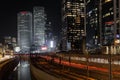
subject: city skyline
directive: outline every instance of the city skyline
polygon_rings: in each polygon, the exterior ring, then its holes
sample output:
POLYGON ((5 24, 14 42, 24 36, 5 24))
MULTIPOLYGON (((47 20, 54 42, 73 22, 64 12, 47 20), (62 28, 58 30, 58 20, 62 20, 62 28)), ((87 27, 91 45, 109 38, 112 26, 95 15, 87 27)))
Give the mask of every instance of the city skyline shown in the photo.
POLYGON ((120 79, 120 20, 120 0, 51 0, 53 1, 47 0, 34 0, 9 1, 3 0, 7 2, 0 3, 0 34, 0 80, 48 80, 48 78, 54 80, 58 80, 62 79, 69 80, 118 80, 120 79), (1 36, 4 39, 1 43, 1 36))
POLYGON ((47 0, 46 1, 42 0, 38 1, 38 0, 31 1, 27 0, 26 1, 20 0, 22 1, 13 1, 11 2, 7 1, 7 3, 5 2, 0 3, 0 7, 1 11, 0 16, 0 23, 1 27, 0 32, 0 42, 2 37, 2 40, 4 36, 15 36, 16 38, 17 34, 17 13, 21 11, 28 11, 32 12, 32 10, 34 6, 38 6, 45 7, 45 10, 48 15, 47 16, 48 21, 50 21, 55 35, 59 35, 58 31, 60 30, 61 14, 61 10, 60 8, 61 4, 61 0, 56 0, 58 1, 54 0, 51 1, 47 0), (6 5, 7 7, 4 6, 6 5))

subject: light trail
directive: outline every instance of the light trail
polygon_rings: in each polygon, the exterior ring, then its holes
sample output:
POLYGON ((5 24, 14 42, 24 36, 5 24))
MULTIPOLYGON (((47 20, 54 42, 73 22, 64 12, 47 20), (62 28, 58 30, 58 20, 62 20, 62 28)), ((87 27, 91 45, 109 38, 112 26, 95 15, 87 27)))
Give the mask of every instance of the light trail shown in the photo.
MULTIPOLYGON (((74 68, 87 69, 88 66, 88 70, 94 70, 108 73, 109 71, 109 69, 97 67, 93 66, 89 66, 81 64, 70 62, 62 60, 60 62, 60 59, 56 58, 54 58, 54 62, 59 63, 61 63, 63 65, 74 67, 74 68)), ((49 60, 53 59, 49 56, 39 56, 48 60, 49 60)), ((112 71, 112 74, 115 74, 120 75, 120 72, 112 71)))

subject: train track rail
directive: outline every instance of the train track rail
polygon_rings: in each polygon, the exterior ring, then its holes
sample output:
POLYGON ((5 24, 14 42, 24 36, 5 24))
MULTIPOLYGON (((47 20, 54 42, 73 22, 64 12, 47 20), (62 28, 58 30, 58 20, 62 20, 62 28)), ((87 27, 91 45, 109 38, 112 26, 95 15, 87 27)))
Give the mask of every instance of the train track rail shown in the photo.
POLYGON ((47 73, 57 77, 61 79, 62 80, 95 80, 97 79, 90 78, 86 76, 82 75, 79 74, 72 71, 72 72, 68 69, 64 69, 61 67, 59 67, 61 66, 57 64, 57 65, 49 61, 47 61, 44 59, 40 59, 36 61, 37 60, 32 59, 32 63, 38 68, 43 71, 47 73))

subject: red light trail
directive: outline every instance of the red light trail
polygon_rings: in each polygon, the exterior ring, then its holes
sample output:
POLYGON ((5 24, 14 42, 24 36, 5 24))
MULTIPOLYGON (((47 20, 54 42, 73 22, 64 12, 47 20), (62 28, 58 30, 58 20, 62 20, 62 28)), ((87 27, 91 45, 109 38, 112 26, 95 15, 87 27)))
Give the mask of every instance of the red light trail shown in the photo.
MULTIPOLYGON (((81 64, 79 64, 75 63, 62 60, 61 61, 61 63, 60 61, 60 59, 56 58, 54 58, 54 62, 56 63, 60 63, 63 65, 70 66, 76 68, 83 69, 87 69, 88 66, 88 70, 92 70, 96 71, 94 70, 104 72, 108 73, 109 71, 109 69, 97 67, 93 66, 89 66, 81 64)), ((42 56, 40 57, 44 58, 48 60, 50 60, 53 59, 49 56, 42 56)), ((112 71, 112 74, 116 74, 120 75, 120 72, 112 71)))

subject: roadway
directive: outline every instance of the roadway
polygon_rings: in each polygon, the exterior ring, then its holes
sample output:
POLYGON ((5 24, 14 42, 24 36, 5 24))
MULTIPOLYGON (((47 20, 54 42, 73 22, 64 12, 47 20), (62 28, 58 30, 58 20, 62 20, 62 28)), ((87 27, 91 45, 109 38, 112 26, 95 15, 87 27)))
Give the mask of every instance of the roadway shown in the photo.
MULTIPOLYGON (((80 75, 78 72, 77 74, 75 69, 71 71, 71 68, 69 71, 69 66, 64 66, 64 68, 63 70, 63 66, 58 64, 56 64, 52 61, 50 59, 50 61, 43 59, 45 58, 42 58, 38 57, 40 58, 33 57, 35 58, 31 58, 32 62, 32 64, 40 70, 41 70, 49 74, 50 75, 55 76, 57 79, 49 79, 52 80, 56 80, 60 79, 61 80, 97 80, 89 77, 84 76, 86 75, 80 75)), ((43 79, 43 78, 47 78, 48 77, 44 77, 48 75, 43 75, 42 77, 42 79, 36 79, 39 80, 46 80, 48 79, 43 79)))
MULTIPOLYGON (((33 65, 32 66, 30 62, 29 64, 29 57, 31 56, 27 55, 29 56, 25 55, 21 55, 23 56, 19 56, 19 60, 19 64, 14 68, 12 72, 10 70, 11 74, 11 75, 8 76, 8 78, 6 77, 8 74, 8 67, 12 67, 10 66, 8 66, 4 67, 3 71, 0 72, 4 73, 3 72, 7 74, 7 75, 3 75, 3 79, 2 77, 0 80, 47 80, 48 77, 52 79, 49 80, 57 80, 61 79, 61 74, 62 76, 62 80, 66 80, 66 79, 70 80, 74 80, 72 79, 73 77, 74 79, 75 80, 79 79, 80 80, 87 80, 84 78, 88 78, 85 76, 93 77, 89 79, 93 80, 91 79, 95 80, 93 78, 101 80, 104 79, 104 80, 108 80, 109 73, 108 69, 94 66, 89 65, 90 63, 88 65, 82 64, 77 63, 68 60, 64 60, 63 58, 50 56, 48 55, 37 55, 35 56, 33 55, 33 59, 30 59, 32 60, 34 59, 35 62, 32 63, 33 65), (42 58, 45 59, 46 62, 45 63, 38 59, 42 58), (32 79, 33 76, 37 78, 36 79, 32 79), (33 64, 34 63, 36 64, 36 66, 33 64), (65 69, 70 69, 70 71, 68 70, 65 69), (45 68, 45 70, 42 69, 45 68), (40 67, 43 66, 42 68, 40 67), (32 75, 31 73, 32 70, 32 75), (44 76, 49 76, 47 77, 44 76), (41 61, 42 63, 40 63, 41 61), (37 65, 37 69, 36 67, 37 65), (57 74, 57 78, 56 76, 57 74), (59 78, 58 76, 59 74, 59 78), (48 64, 49 63, 51 64, 48 64)), ((120 77, 120 72, 112 71, 112 80, 118 80, 120 79, 119 75, 120 77)), ((18 59, 14 61, 11 62, 13 63, 11 64, 16 64, 14 63, 13 62, 17 61, 18 61, 18 59)))
MULTIPOLYGON (((53 57, 49 55, 50 56, 46 55, 41 55, 39 56, 38 54, 38 57, 41 57, 47 60, 48 61, 49 61, 53 60, 54 63, 60 64, 65 66, 69 66, 73 68, 79 69, 80 71, 84 70, 86 73, 87 74, 92 77, 96 79, 103 80, 101 79, 108 80, 109 76, 108 78, 109 74, 109 70, 110 69, 101 67, 97 66, 93 66, 89 65, 90 64, 92 63, 89 63, 87 66, 85 61, 84 63, 86 64, 84 64, 76 63, 71 60, 70 62, 68 58, 68 60, 63 60, 63 58, 57 57, 53 57), (88 71, 85 71, 86 70, 88 71)), ((120 78, 120 72, 118 71, 112 71, 112 80, 119 80, 120 78)), ((104 67, 104 64, 101 64, 101 66, 103 65, 104 67)))

